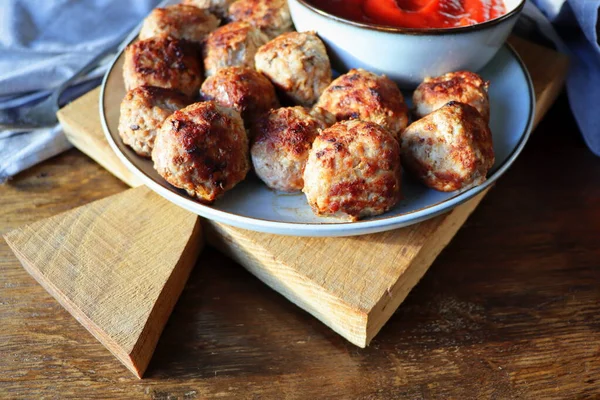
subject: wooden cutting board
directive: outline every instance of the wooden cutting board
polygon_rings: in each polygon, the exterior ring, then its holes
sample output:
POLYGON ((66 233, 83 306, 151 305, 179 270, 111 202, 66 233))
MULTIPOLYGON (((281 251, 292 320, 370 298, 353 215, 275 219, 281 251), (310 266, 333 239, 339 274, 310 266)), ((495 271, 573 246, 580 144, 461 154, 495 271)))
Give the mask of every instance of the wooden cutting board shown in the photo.
POLYGON ((146 369, 164 326, 186 282, 203 244, 198 217, 158 196, 145 187, 138 187, 17 229, 6 234, 5 239, 27 271, 136 376, 141 377, 146 369))
MULTIPOLYGON (((316 317, 357 346, 363 347, 367 345, 389 318, 471 213, 486 193, 482 194, 446 214, 413 226, 388 232, 357 237, 339 238, 305 238, 278 236, 249 231, 205 220, 202 220, 208 242, 236 260, 268 285, 316 317)), ((66 133, 73 144, 131 186, 137 186, 141 183, 122 165, 104 138, 98 115, 98 89, 60 110, 59 117, 66 133)), ((537 100, 536 111, 536 125, 554 101, 563 84, 567 68, 566 57, 555 52, 512 37, 511 42, 522 57, 532 76, 537 100)), ((148 196, 158 196, 148 192, 148 196)))

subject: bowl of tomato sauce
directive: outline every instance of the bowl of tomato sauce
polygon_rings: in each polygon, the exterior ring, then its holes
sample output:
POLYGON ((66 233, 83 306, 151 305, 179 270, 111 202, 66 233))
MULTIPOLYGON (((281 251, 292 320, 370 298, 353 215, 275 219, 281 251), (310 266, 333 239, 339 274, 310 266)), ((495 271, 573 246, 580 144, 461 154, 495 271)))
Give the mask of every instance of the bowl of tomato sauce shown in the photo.
POLYGON ((326 44, 334 68, 342 71, 354 68, 362 68, 381 74, 385 74, 397 82, 401 87, 409 88, 416 87, 426 76, 438 76, 450 71, 465 70, 478 71, 490 61, 507 39, 524 5, 525 0, 288 0, 292 18, 297 31, 315 31, 326 44))

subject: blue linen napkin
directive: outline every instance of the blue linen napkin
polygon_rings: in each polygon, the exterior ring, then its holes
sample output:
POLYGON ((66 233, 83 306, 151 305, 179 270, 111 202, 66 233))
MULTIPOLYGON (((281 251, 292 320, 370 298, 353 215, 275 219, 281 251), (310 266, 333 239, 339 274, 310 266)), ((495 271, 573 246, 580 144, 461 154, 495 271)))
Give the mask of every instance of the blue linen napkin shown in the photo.
POLYGON ((525 25, 529 19, 543 36, 552 41, 558 50, 570 56, 570 66, 566 84, 570 105, 585 142, 593 153, 600 157, 600 113, 597 106, 600 101, 600 46, 598 40, 598 19, 600 11, 600 0, 532 0, 525 8, 517 27, 525 25))
MULTIPOLYGON (((130 31, 158 4, 160 0, 50 0, 46 1, 32 0, 1 0, 0 11, 0 109, 28 105, 47 96, 50 91, 72 75, 97 54, 117 41, 130 31)), ((27 132, 0 131, 0 183, 19 172, 71 147, 58 125, 54 127, 27 132)), ((61 101, 67 102, 81 95, 100 79, 106 68, 104 64, 78 82, 80 86, 66 92, 61 101)))
MULTIPOLYGON (((1 0, 0 15, 0 109, 27 105, 48 95, 49 91, 69 77, 95 55, 129 31, 157 5, 159 0, 54 0, 50 1, 28 0, 1 0)), ((595 154, 600 155, 600 114, 596 110, 600 94, 600 49, 597 35, 600 0, 533 0, 527 4, 517 27, 532 26, 559 49, 571 56, 571 67, 567 81, 567 90, 573 112, 588 146, 595 154)), ((70 148, 60 126, 24 133, 0 130, 0 182, 27 168, 70 148)), ((101 66, 79 82, 79 86, 65 94, 65 101, 73 100, 102 75, 106 66, 101 66)))

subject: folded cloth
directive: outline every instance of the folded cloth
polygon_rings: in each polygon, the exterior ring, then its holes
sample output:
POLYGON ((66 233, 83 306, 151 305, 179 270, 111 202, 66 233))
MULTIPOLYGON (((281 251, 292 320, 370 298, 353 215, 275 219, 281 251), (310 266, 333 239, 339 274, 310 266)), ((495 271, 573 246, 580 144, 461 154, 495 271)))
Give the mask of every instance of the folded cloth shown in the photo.
POLYGON ((71 145, 62 131, 60 125, 50 128, 40 129, 24 134, 16 134, 4 139, 0 139, 0 175, 0 179, 9 177, 38 163, 65 151, 71 147, 71 145))
MULTIPOLYGON (((79 1, 65 0, 42 1, 36 0, 3 0, 0 9, 0 109, 28 106, 45 97, 55 88, 71 76, 96 55, 116 42, 132 29, 158 4, 160 0, 83 0, 79 1)), ((29 133, 0 131, 0 183, 24 169, 53 156, 70 147, 59 126, 53 128, 41 129, 29 133)), ((80 81, 80 88, 86 84, 98 82, 107 66, 101 66, 80 81)), ((60 101, 67 102, 82 94, 82 90, 75 89, 66 92, 60 101)))
POLYGON ((600 157, 600 114, 595 107, 600 99, 600 48, 598 40, 598 18, 600 10, 600 0, 532 0, 536 7, 532 3, 526 4, 522 17, 519 22, 521 26, 528 20, 533 21, 540 34, 553 42, 557 49, 570 55, 570 67, 567 79, 567 92, 572 111, 585 141, 592 152, 600 157))

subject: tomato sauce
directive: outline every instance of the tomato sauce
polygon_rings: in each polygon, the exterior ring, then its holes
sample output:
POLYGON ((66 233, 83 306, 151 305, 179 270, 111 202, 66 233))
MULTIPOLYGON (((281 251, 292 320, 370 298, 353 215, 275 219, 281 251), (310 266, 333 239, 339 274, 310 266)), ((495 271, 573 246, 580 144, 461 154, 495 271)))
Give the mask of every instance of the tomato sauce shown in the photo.
POLYGON ((506 13, 506 9, 502 0, 306 0, 312 5, 333 15, 354 21, 393 27, 408 28, 451 28, 472 25, 496 18, 506 13))

